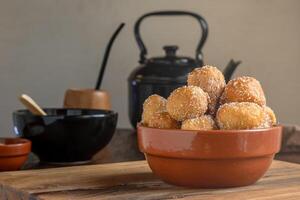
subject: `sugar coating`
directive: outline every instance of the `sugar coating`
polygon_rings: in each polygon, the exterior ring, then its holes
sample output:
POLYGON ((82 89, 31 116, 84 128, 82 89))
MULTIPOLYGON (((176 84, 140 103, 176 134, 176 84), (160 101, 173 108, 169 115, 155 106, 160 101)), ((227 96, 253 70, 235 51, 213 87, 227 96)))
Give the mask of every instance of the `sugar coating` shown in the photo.
POLYGON ((163 113, 156 113, 150 116, 152 117, 148 120, 147 126, 150 127, 154 128, 169 129, 179 129, 180 127, 180 123, 175 120, 166 112, 161 112, 163 113))
POLYGON ((249 102, 230 102, 232 103, 228 103, 221 105, 217 112, 216 117, 217 122, 220 129, 227 129, 234 130, 243 129, 247 129, 266 128, 271 126, 270 122, 270 118, 269 116, 262 107, 255 103, 249 102))
POLYGON ((166 103, 168 101, 164 98, 156 94, 150 96, 144 101, 143 106, 143 110, 149 111, 150 110, 154 112, 162 112, 166 111, 166 103))
POLYGON ((188 74, 188 79, 187 81, 188 85, 192 86, 196 86, 200 87, 203 91, 207 92, 211 100, 208 106, 210 114, 214 115, 216 111, 218 102, 221 95, 224 89, 226 84, 224 76, 221 71, 217 68, 212 66, 207 65, 200 68, 197 68, 188 74))
POLYGON ((196 118, 190 119, 188 119, 182 122, 181 129, 188 130, 212 130, 217 128, 216 124, 212 116, 210 115, 203 115, 201 116, 196 118))
POLYGON ((184 121, 184 120, 198 117, 202 115, 206 112, 208 107, 209 97, 207 93, 203 91, 200 87, 194 86, 184 86, 179 88, 178 88, 171 93, 167 100, 167 111, 170 115, 173 118, 178 121, 184 121))
POLYGON ((264 92, 259 81, 252 77, 244 76, 231 80, 228 83, 225 88, 220 100, 221 104, 232 102, 253 102, 258 104, 262 106, 267 104, 266 103, 266 99, 264 93, 264 92))
POLYGON ((277 121, 276 116, 274 112, 271 108, 267 106, 263 106, 264 111, 266 112, 269 117, 270 124, 272 125, 276 125, 277 123, 277 121))
POLYGON ((156 94, 150 96, 144 101, 143 105, 142 122, 143 124, 147 125, 149 122, 149 120, 152 120, 154 115, 157 113, 167 112, 166 111, 166 106, 167 100, 164 98, 156 94))

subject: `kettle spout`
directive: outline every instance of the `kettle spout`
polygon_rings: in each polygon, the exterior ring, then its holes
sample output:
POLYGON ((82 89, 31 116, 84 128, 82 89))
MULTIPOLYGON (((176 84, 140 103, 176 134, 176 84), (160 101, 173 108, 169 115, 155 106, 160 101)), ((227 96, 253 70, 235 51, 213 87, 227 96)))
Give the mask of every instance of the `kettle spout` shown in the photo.
POLYGON ((223 72, 225 78, 226 84, 231 78, 231 77, 239 64, 242 62, 240 61, 234 61, 232 58, 225 68, 223 72))

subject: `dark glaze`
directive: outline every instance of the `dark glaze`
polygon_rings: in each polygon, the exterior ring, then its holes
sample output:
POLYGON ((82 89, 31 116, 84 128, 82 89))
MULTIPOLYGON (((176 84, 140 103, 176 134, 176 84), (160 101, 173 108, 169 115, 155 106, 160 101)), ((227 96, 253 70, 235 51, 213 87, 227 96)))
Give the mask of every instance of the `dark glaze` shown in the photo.
POLYGON ((14 127, 16 134, 28 139, 32 141, 32 151, 39 156, 41 161, 52 162, 74 162, 90 160, 93 155, 108 144, 114 134, 117 122, 117 113, 112 111, 100 110, 76 109, 44 109, 48 116, 37 116, 33 115, 26 110, 20 110, 13 113, 13 117, 14 127))

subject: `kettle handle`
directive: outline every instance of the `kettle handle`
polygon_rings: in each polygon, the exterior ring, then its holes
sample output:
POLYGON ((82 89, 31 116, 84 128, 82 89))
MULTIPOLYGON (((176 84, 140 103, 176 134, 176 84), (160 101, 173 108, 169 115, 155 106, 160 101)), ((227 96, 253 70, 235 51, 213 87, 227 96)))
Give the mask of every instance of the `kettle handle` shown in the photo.
POLYGON ((139 63, 144 63, 146 59, 147 52, 147 48, 145 47, 144 43, 141 38, 140 33, 140 25, 142 21, 143 20, 147 17, 154 16, 181 16, 185 15, 193 17, 198 21, 201 27, 202 31, 202 36, 198 44, 196 51, 196 60, 198 61, 202 60, 202 56, 203 56, 201 51, 204 44, 207 38, 208 34, 208 25, 205 19, 201 16, 197 14, 192 12, 182 11, 159 11, 157 12, 152 12, 142 15, 136 22, 134 28, 134 33, 136 41, 140 50, 140 58, 139 63))

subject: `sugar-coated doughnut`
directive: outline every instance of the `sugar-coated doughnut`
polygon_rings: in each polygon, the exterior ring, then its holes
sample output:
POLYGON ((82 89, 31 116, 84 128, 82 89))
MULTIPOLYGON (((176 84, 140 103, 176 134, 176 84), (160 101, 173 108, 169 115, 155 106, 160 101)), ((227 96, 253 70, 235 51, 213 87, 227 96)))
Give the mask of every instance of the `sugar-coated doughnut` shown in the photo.
POLYGON ((219 108, 217 112, 216 117, 217 122, 220 129, 228 129, 232 130, 243 129, 248 129, 263 128, 270 127, 270 122, 268 114, 265 111, 262 107, 255 103, 249 102, 231 102, 233 103, 228 103, 224 104, 219 108))
POLYGON ((201 89, 209 94, 210 100, 210 104, 209 102, 208 109, 210 114, 214 115, 217 109, 217 104, 226 84, 224 76, 221 71, 217 68, 212 66, 207 65, 200 68, 197 68, 188 74, 188 78, 187 81, 188 85, 196 86, 201 87, 201 89))
POLYGON ((207 111, 209 98, 208 94, 201 89, 200 87, 194 86, 183 86, 173 91, 167 99, 167 111, 170 115, 173 118, 178 121, 184 121, 184 120, 198 117, 202 115, 207 111))
POLYGON ((171 117, 167 112, 163 112, 161 113, 157 113, 153 114, 151 118, 148 120, 147 125, 149 127, 155 128, 168 129, 179 129, 180 127, 180 126, 179 122, 178 122, 172 118, 171 117))
POLYGON ((271 125, 276 125, 277 123, 277 121, 276 116, 274 112, 271 108, 267 106, 263 106, 264 111, 266 112, 269 117, 269 118, 271 125))
POLYGON ((144 101, 143 106, 142 120, 142 124, 146 125, 147 127, 149 120, 151 120, 152 119, 154 114, 159 113, 166 112, 166 104, 167 100, 164 98, 158 95, 155 94, 150 96, 144 101))
POLYGON ((188 119, 182 122, 181 129, 188 130, 212 130, 217 128, 214 120, 212 116, 210 115, 203 115, 201 116, 196 118, 190 119, 188 119))
POLYGON ((225 88, 223 93, 221 97, 221 103, 238 102, 253 102, 258 104, 262 106, 266 104, 266 100, 263 89, 262 88, 260 83, 256 79, 252 77, 243 76, 229 81, 225 88))

